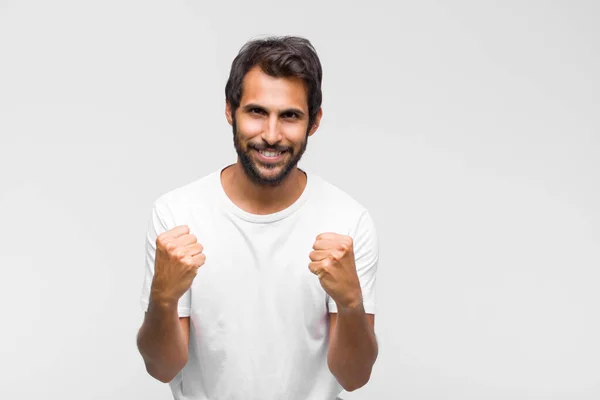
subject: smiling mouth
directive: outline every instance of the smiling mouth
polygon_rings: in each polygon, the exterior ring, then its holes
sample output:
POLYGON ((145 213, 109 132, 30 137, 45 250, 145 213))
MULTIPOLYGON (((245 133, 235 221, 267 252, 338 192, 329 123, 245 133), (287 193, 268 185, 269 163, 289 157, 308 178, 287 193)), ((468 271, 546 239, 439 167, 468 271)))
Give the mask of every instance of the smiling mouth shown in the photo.
POLYGON ((255 151, 259 154, 259 158, 264 161, 270 162, 274 162, 278 161, 282 158, 284 153, 287 153, 284 151, 277 151, 263 150, 259 150, 255 149, 255 151))
POLYGON ((284 152, 280 151, 273 151, 259 150, 260 154, 267 157, 276 157, 282 154, 284 152))

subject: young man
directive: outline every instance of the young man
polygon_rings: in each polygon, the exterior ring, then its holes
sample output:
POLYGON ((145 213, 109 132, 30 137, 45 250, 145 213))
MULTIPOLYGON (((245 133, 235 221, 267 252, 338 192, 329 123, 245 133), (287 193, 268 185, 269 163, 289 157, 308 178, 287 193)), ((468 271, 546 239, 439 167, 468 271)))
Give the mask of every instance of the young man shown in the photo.
POLYGON ((351 391, 367 384, 378 352, 374 331, 375 279, 378 262, 378 243, 374 224, 367 210, 347 194, 318 176, 297 167, 311 135, 315 134, 321 119, 321 63, 310 41, 297 37, 280 37, 252 41, 246 44, 234 60, 226 87, 226 116, 233 129, 237 161, 193 182, 162 195, 154 203, 147 233, 146 254, 146 272, 141 301, 146 315, 137 337, 137 344, 149 374, 162 382, 169 383, 175 399, 212 400, 245 399, 276 400, 333 400, 344 389, 351 391))

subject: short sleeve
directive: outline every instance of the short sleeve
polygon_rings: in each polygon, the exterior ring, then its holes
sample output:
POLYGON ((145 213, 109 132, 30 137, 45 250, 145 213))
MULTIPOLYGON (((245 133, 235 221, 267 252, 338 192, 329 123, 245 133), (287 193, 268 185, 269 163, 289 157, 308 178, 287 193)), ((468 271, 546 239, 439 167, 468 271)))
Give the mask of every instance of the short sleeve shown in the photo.
MULTIPOLYGON (((145 272, 140 302, 143 311, 147 311, 150 297, 152 281, 153 281, 156 250, 156 240, 158 235, 176 226, 173 222, 165 219, 164 214, 160 210, 159 205, 156 201, 153 205, 150 218, 147 225, 145 243, 145 272)), ((179 300, 178 305, 178 313, 179 317, 186 317, 190 316, 191 304, 191 289, 188 289, 179 300)))
MULTIPOLYGON (((349 235, 353 238, 353 243, 356 267, 362 292, 364 311, 369 314, 375 314, 376 302, 375 296, 376 274, 378 268, 379 254, 379 244, 375 225, 368 211, 364 210, 359 219, 354 233, 349 235)), ((329 312, 337 312, 337 305, 333 299, 328 296, 328 304, 329 312)))

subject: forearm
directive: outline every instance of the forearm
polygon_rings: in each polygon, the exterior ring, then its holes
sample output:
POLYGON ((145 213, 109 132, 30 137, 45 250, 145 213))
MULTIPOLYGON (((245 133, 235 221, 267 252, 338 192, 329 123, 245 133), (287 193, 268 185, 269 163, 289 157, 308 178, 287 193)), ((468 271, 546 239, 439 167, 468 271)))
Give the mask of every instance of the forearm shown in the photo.
POLYGON ((186 340, 180 323, 177 308, 177 303, 163 303, 151 300, 143 323, 138 333, 137 340, 138 348, 144 360, 148 373, 155 378, 166 383, 171 381, 187 362, 188 352, 186 340))
POLYGON ((346 391, 352 391, 365 385, 368 381, 378 353, 378 348, 376 338, 361 303, 358 307, 350 308, 338 308, 337 319, 330 343, 328 358, 328 363, 330 370, 346 391))

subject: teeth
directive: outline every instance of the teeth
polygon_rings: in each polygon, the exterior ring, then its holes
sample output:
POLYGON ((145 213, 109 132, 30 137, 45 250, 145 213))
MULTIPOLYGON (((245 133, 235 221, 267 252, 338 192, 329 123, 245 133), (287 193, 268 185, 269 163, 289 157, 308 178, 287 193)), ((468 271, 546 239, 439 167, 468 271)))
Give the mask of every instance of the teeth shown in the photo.
POLYGON ((280 155, 282 153, 280 152, 276 152, 260 151, 261 154, 268 157, 275 157, 280 155))

